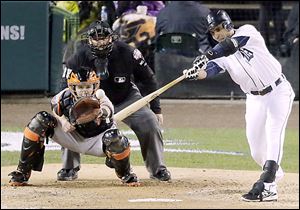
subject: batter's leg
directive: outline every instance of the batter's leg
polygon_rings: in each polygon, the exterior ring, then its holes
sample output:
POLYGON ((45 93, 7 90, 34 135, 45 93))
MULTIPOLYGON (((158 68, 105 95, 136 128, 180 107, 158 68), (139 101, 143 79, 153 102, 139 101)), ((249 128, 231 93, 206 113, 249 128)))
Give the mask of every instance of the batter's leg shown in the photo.
POLYGON ((266 110, 266 106, 264 102, 263 98, 255 98, 252 96, 247 96, 246 105, 246 112, 245 116, 246 124, 246 133, 247 139, 250 149, 252 158, 254 159, 256 163, 263 167, 267 157, 266 151, 267 149, 267 144, 266 121, 266 116, 267 118, 266 110))
MULTIPOLYGON (((285 132, 289 116, 290 115, 294 98, 294 93, 288 81, 283 81, 278 87, 273 90, 269 96, 268 119, 267 124, 268 134, 267 142, 268 146, 267 151, 267 160, 274 160, 280 166, 283 154, 283 149, 285 137, 285 132)), ((281 168, 276 175, 277 180, 283 177, 283 172, 281 168)))

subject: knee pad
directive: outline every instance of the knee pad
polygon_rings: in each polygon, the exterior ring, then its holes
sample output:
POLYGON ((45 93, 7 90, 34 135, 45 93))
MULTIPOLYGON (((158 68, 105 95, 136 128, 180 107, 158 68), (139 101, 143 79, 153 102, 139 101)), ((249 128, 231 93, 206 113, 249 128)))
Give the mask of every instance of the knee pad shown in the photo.
POLYGON ((267 183, 272 183, 275 179, 276 173, 278 169, 279 166, 278 165, 276 162, 277 161, 271 160, 267 160, 264 165, 263 168, 263 173, 261 175, 259 180, 260 180, 267 183))
POLYGON ((55 117, 45 111, 40 111, 42 112, 37 113, 31 120, 25 129, 24 134, 27 139, 34 141, 39 141, 40 138, 45 138, 51 137, 54 133, 54 129, 57 125, 57 121, 55 117))
POLYGON ((130 152, 130 144, 128 139, 123 135, 122 135, 118 129, 108 129, 104 134, 102 138, 103 146, 103 150, 108 157, 108 158, 112 158, 116 160, 120 160, 124 159, 129 156, 130 152))

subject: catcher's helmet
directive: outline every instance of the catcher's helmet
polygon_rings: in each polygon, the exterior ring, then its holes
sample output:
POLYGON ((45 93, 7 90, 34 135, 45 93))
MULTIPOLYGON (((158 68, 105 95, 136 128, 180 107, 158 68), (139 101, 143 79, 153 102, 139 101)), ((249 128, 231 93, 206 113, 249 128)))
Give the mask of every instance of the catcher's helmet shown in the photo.
POLYGON ((105 22, 97 20, 89 26, 89 30, 87 32, 88 41, 88 45, 89 45, 93 54, 98 57, 107 57, 112 50, 112 46, 113 42, 117 39, 117 35, 115 35, 107 22, 105 22))
POLYGON ((79 98, 93 95, 99 87, 100 85, 100 78, 96 73, 95 71, 88 68, 82 67, 77 71, 72 71, 67 79, 68 86, 72 94, 75 98, 76 100, 79 98))
POLYGON ((229 15, 223 10, 216 10, 218 11, 213 11, 208 14, 206 20, 207 18, 208 26, 208 30, 212 30, 217 26, 220 24, 222 24, 223 28, 227 29, 228 30, 232 29, 234 26, 229 15))

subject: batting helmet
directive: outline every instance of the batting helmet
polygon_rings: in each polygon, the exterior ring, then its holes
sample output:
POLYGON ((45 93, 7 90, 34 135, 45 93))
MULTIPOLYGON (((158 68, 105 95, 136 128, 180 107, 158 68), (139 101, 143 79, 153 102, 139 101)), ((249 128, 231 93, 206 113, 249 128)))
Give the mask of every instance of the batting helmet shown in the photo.
POLYGON ((208 30, 213 30, 213 28, 214 28, 220 24, 222 24, 223 28, 227 29, 228 30, 232 29, 234 25, 232 23, 230 16, 223 10, 216 10, 218 11, 213 11, 208 14, 206 20, 207 18, 208 26, 208 30))

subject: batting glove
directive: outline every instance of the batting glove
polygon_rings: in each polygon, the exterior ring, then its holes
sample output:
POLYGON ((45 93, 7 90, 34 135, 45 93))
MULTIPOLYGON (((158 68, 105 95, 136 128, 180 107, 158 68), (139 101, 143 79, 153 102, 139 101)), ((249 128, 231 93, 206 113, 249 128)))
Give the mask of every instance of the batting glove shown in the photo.
POLYGON ((208 58, 204 55, 200 55, 202 56, 197 56, 195 60, 193 62, 193 67, 198 70, 205 70, 207 66, 208 58))
POLYGON ((186 79, 191 80, 197 80, 198 78, 199 72, 200 71, 195 68, 193 67, 189 69, 185 69, 183 72, 183 75, 184 73, 186 79))

